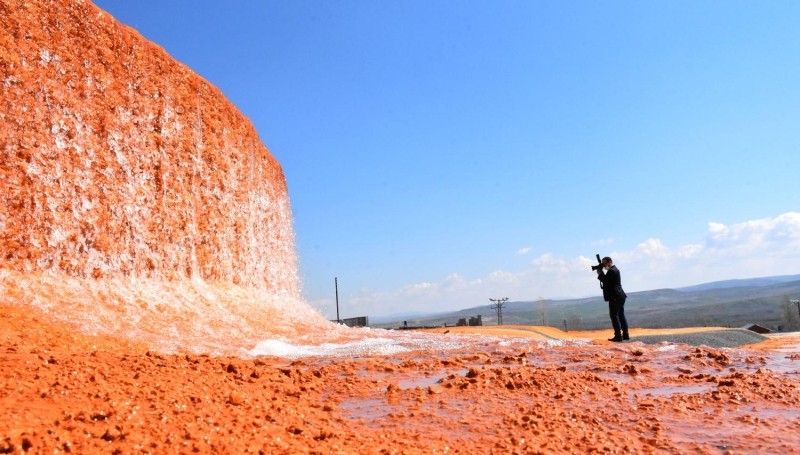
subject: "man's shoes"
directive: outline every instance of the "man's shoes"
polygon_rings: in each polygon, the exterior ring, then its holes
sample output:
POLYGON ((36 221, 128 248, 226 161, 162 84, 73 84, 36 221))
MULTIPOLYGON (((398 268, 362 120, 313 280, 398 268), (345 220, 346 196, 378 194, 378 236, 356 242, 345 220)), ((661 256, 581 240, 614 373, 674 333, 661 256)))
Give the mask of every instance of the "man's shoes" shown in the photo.
POLYGON ((630 338, 628 334, 623 334, 622 336, 622 340, 624 341, 628 341, 630 338))
POLYGON ((612 338, 608 339, 608 341, 615 342, 619 342, 623 341, 623 338, 619 336, 615 336, 612 338))

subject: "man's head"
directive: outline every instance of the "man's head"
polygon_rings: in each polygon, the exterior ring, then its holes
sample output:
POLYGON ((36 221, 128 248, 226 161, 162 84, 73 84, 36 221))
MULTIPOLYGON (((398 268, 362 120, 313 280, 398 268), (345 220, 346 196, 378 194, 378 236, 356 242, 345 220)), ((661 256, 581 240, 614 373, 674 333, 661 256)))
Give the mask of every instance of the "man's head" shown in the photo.
POLYGON ((613 264, 613 262, 611 258, 607 256, 602 259, 602 265, 606 268, 608 268, 612 266, 613 264))

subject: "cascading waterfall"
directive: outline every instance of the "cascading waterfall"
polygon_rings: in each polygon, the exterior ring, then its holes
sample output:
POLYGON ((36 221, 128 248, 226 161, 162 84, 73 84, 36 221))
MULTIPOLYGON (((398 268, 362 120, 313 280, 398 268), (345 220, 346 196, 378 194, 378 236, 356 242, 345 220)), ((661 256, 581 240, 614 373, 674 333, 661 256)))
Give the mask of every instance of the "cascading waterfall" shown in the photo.
POLYGON ((83 330, 144 340, 163 350, 226 351, 244 349, 269 336, 302 339, 310 325, 338 331, 301 300, 290 205, 282 169, 261 141, 251 123, 217 89, 159 48, 93 5, 80 0, 40 1, 9 0, 0 4, 0 92, 0 296, 7 303, 40 307, 55 317, 78 324, 83 330))

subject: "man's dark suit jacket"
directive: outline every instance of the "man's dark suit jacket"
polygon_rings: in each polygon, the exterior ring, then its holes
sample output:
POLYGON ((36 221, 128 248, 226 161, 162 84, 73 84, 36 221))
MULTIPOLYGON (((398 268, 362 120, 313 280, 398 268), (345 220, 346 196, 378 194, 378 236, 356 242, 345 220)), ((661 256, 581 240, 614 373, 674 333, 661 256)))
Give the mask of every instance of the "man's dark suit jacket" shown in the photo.
POLYGON ((628 298, 621 285, 621 275, 615 264, 609 269, 607 270, 605 274, 601 273, 598 274, 598 279, 603 283, 603 296, 605 301, 618 300, 622 300, 628 298))

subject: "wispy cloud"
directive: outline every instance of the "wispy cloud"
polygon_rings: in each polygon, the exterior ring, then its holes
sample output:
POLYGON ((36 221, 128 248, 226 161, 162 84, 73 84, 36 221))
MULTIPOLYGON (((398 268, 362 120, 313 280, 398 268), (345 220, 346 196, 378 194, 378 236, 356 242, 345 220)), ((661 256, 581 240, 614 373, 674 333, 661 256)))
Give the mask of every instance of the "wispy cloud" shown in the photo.
POLYGON ((532 248, 530 247, 526 247, 519 249, 516 254, 522 256, 520 255, 525 255, 529 254, 532 250, 532 248))
MULTIPOLYGON (((670 247, 658 238, 649 238, 627 251, 622 250, 609 253, 623 273, 623 284, 627 291, 635 291, 684 286, 717 280, 800 273, 800 212, 788 212, 775 217, 752 220, 730 225, 710 221, 706 234, 698 233, 699 240, 695 243, 670 247)), ((395 291, 382 293, 366 292, 353 299, 352 304, 365 314, 378 315, 406 311, 436 311, 465 308, 488 303, 489 297, 508 297, 512 300, 535 300, 542 296, 546 298, 582 297, 599 294, 597 280, 589 267, 597 262, 594 257, 562 257, 550 252, 534 258, 522 271, 496 270, 483 277, 470 279, 454 272, 438 281, 411 284, 395 291)))

